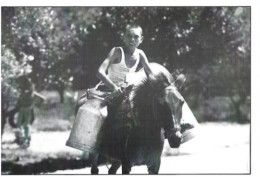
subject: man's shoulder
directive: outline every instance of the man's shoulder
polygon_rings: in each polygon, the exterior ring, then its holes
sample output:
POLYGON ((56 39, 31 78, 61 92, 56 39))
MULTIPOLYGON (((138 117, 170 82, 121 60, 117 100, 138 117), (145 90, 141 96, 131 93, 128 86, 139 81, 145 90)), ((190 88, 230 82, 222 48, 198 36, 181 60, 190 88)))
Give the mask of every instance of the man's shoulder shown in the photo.
POLYGON ((120 47, 114 47, 110 50, 109 55, 109 60, 113 60, 119 56, 121 52, 120 51, 120 47))
POLYGON ((145 52, 141 49, 137 49, 138 53, 141 54, 145 54, 145 52))
POLYGON ((118 63, 121 61, 121 54, 122 56, 121 51, 121 47, 115 47, 111 50, 113 50, 113 55, 112 53, 111 59, 113 64, 118 63))
POLYGON ((121 52, 121 48, 123 47, 113 47, 114 53, 116 55, 120 54, 121 52))
POLYGON ((145 52, 141 49, 137 48, 136 50, 140 53, 141 52, 145 52))
POLYGON ((121 46, 117 46, 112 48, 115 49, 113 50, 119 51, 123 48, 121 46))
POLYGON ((140 57, 144 57, 146 55, 144 51, 141 49, 137 49, 137 51, 140 57))

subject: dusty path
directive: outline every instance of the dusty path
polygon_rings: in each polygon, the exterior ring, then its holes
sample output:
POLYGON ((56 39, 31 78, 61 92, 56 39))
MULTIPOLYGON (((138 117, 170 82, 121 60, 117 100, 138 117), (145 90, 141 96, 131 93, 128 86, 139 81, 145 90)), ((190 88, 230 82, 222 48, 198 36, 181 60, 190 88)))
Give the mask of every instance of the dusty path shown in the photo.
MULTIPOLYGON (((184 144, 183 143, 179 149, 170 149, 166 141, 160 169, 160 174, 231 174, 245 174, 249 173, 250 167, 250 125, 244 125, 225 123, 205 123, 201 124, 200 133, 198 137, 184 144)), ((58 171, 51 174, 90 174, 90 167, 78 170, 72 170, 58 171)), ((131 174, 147 174, 147 168, 144 166, 140 166, 132 168, 131 174)), ((107 166, 100 166, 100 174, 107 174, 107 166)), ((118 172, 121 173, 121 167, 118 172)))
MULTIPOLYGON (((249 173, 250 167, 250 124, 243 125, 227 123, 202 123, 200 129, 200 134, 192 140, 184 144, 183 143, 179 149, 170 149, 166 141, 161 164, 160 174, 212 174, 216 173, 221 174, 245 174, 249 173)), ((82 158, 82 152, 78 150, 65 146, 65 143, 69 135, 68 131, 64 132, 36 132, 32 133, 32 139, 31 146, 26 150, 19 149, 16 144, 10 143, 14 138, 13 134, 9 133, 4 134, 2 138, 2 156, 4 153, 6 157, 11 154, 23 154, 21 159, 19 159, 17 163, 29 163, 30 160, 29 155, 34 156, 39 159, 49 157, 54 157, 71 156, 71 158, 82 158)), ((90 168, 86 166, 86 168, 74 170, 60 170, 53 172, 43 172, 46 174, 90 174, 90 168)), ((147 174, 147 170, 145 166, 133 167, 131 173, 134 174, 147 174)), ((100 168, 100 174, 107 174, 107 167, 103 165, 100 168)), ((121 169, 117 172, 121 174, 121 169)), ((2 157, 2 161, 6 159, 2 157)))

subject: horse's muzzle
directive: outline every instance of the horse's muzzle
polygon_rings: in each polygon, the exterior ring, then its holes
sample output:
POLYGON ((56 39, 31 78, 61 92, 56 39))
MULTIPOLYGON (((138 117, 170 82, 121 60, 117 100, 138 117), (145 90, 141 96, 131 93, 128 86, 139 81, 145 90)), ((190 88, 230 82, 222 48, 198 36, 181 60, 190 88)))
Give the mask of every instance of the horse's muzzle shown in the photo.
POLYGON ((169 136, 168 137, 168 141, 171 148, 178 148, 180 146, 182 138, 182 135, 180 131, 178 131, 174 133, 169 134, 171 135, 169 136))

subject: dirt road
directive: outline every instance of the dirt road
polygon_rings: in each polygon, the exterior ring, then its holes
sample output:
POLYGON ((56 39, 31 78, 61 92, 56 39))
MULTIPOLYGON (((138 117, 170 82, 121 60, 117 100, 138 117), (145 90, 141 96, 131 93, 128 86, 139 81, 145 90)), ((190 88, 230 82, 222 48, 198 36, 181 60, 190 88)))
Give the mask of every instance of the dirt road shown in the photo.
MULTIPOLYGON (((181 145, 180 149, 171 149, 166 140, 165 143, 161 165, 159 173, 162 174, 248 174, 250 171, 250 125, 248 124, 243 125, 228 123, 202 123, 200 127, 200 132, 197 137, 190 141, 181 145)), ((11 133, 4 134, 2 138, 2 155, 15 154, 26 154, 18 161, 26 163, 28 154, 40 154, 43 156, 48 157, 68 155, 73 156, 82 157, 82 152, 78 150, 65 146, 65 143, 69 135, 68 131, 64 132, 33 132, 31 146, 26 150, 19 149, 16 144, 10 143, 14 139, 14 135, 11 133)), ((74 170, 60 170, 53 172, 42 172, 42 174, 90 174, 90 168, 86 166, 86 168, 74 170)), ((144 166, 132 167, 131 174, 147 174, 147 168, 144 166)), ((100 166, 100 174, 107 174, 107 165, 100 166)), ((118 172, 120 175, 121 171, 121 167, 118 172)))
MULTIPOLYGON (((165 140, 165 145, 159 174, 246 174, 250 172, 250 125, 244 125, 225 123, 203 123, 200 128, 200 132, 198 136, 186 143, 182 144, 179 149, 171 149, 165 140)), ((90 174, 90 167, 78 170, 71 170, 59 171, 50 174, 90 174)), ((144 166, 132 167, 131 174, 147 174, 147 168, 144 166)), ((107 166, 100 166, 100 174, 107 174, 107 166)), ((121 172, 121 167, 118 171, 119 175, 121 172)))

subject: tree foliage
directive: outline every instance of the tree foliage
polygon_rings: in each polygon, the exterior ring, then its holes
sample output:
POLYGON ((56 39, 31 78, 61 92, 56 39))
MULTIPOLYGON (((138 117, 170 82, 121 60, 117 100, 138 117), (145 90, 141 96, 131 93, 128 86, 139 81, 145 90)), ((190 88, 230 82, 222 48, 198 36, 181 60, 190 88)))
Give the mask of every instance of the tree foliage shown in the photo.
MULTIPOLYGON (((38 89, 56 89, 60 94, 62 99, 64 90, 69 87, 76 89, 82 89, 95 85, 98 81, 96 74, 97 69, 112 47, 122 45, 122 38, 126 24, 137 23, 141 25, 143 29, 144 40, 140 47, 144 50, 150 61, 162 64, 174 74, 184 73, 187 77, 187 83, 183 93, 191 103, 194 108, 199 105, 203 106, 203 100, 218 96, 230 97, 237 117, 242 117, 240 108, 250 96, 250 74, 251 56, 250 11, 250 7, 96 7, 2 7, 2 78, 13 78, 15 69, 25 65, 31 68, 31 76, 38 89)), ((9 81, 2 79, 2 82, 8 83, 9 81)))

